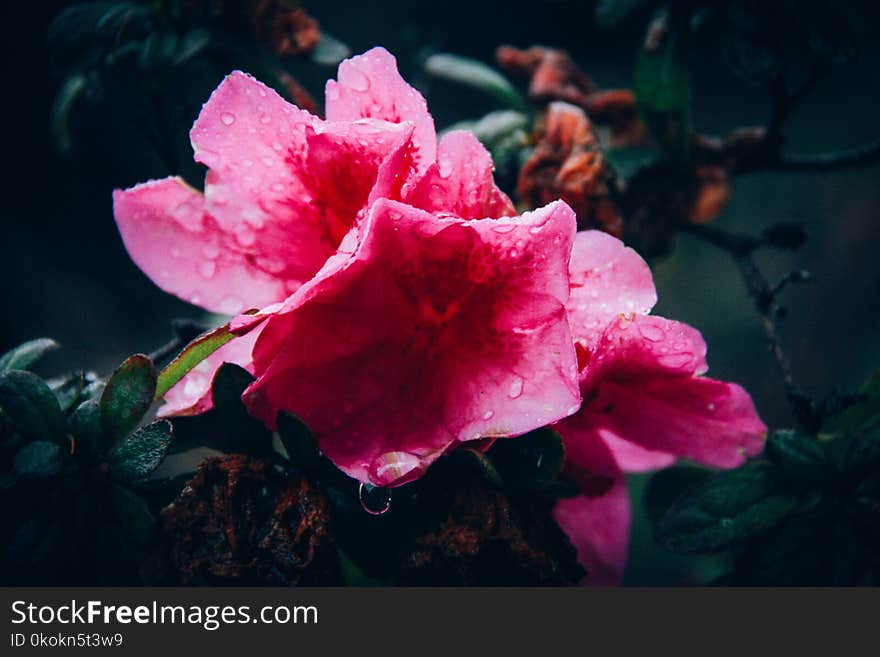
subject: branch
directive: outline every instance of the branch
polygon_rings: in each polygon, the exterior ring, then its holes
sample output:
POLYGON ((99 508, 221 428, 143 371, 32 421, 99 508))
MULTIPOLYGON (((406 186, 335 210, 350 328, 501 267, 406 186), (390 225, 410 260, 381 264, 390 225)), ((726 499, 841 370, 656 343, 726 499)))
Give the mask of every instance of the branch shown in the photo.
POLYGON ((822 172, 835 171, 873 164, 880 161, 880 139, 873 142, 851 149, 837 152, 808 155, 780 155, 779 159, 771 169, 779 171, 806 172, 822 172))
MULTIPOLYGON (((765 240, 745 235, 729 233, 708 225, 687 224, 685 230, 728 252, 733 258, 742 275, 748 293, 758 313, 767 344, 783 380, 786 396, 797 420, 805 431, 813 434, 821 428, 822 416, 812 398, 794 382, 790 360, 784 351, 776 320, 784 314, 784 310, 777 301, 777 295, 786 284, 771 285, 755 263, 753 257, 754 251, 768 244, 765 240)), ((784 280, 805 280, 803 273, 799 272, 784 280)))

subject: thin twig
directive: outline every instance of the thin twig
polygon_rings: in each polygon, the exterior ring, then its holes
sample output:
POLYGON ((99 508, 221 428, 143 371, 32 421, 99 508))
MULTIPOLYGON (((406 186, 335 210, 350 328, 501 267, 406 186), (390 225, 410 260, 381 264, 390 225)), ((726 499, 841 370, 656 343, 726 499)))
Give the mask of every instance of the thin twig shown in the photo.
POLYGON ((804 430, 811 433, 818 431, 821 425, 821 417, 813 400, 795 383, 790 361, 784 350, 776 321, 783 313, 775 295, 782 287, 771 285, 755 263, 753 256, 755 250, 766 244, 763 240, 751 236, 729 233, 708 225, 688 224, 685 229, 720 248, 730 254, 741 273, 748 293, 758 313, 767 344, 782 378, 786 396, 797 420, 804 430))

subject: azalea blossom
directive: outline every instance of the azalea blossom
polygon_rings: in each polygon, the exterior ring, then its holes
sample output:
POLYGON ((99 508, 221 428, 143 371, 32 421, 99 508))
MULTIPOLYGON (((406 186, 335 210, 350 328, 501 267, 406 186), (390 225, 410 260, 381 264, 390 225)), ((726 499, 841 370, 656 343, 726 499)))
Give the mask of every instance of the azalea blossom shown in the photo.
POLYGON ((257 379, 243 394, 251 413, 273 427, 280 410, 296 413, 313 430, 324 453, 348 475, 375 486, 396 486, 416 478, 443 452, 464 441, 516 436, 565 417, 578 409, 577 360, 565 309, 569 293, 569 263, 576 218, 569 207, 560 201, 521 216, 467 221, 429 213, 395 201, 379 200, 372 206, 354 253, 335 259, 268 318, 253 350, 257 379))
POLYGON ((707 378, 706 345, 698 331, 684 324, 647 314, 657 299, 649 268, 638 255, 615 238, 595 230, 578 234, 573 248, 571 290, 567 311, 578 352, 581 393, 584 401, 580 411, 555 425, 565 444, 568 471, 584 492, 577 497, 559 500, 553 513, 576 547, 592 583, 611 584, 620 580, 626 559, 629 511, 623 472, 645 472, 672 464, 679 457, 722 468, 733 468, 762 450, 766 431, 747 392, 737 385, 707 378))
MULTIPOLYGON (((338 250, 346 235, 378 197, 400 200, 429 211, 471 219, 514 214, 511 202, 493 183, 491 157, 470 132, 450 132, 439 141, 424 98, 399 76, 394 57, 381 47, 340 63, 337 80, 329 80, 326 89, 326 121, 286 102, 277 93, 244 73, 235 72, 225 78, 204 106, 190 133, 196 160, 209 168, 202 193, 175 176, 114 192, 114 215, 131 258, 160 288, 209 311, 230 315, 280 302, 313 277, 338 250)), ((226 359, 251 369, 246 343, 229 344, 169 393, 163 412, 205 410, 212 372, 226 359)))

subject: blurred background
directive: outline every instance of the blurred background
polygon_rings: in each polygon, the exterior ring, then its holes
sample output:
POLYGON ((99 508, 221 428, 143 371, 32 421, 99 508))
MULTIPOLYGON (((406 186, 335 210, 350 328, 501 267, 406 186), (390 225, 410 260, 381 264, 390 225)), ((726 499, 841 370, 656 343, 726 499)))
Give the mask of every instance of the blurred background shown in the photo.
MULTIPOLYGON (((200 186, 203 173, 192 161, 187 133, 201 106, 225 74, 237 67, 261 77, 267 60, 253 54, 245 36, 219 54, 209 48, 175 66, 146 67, 143 76, 123 76, 68 105, 59 124, 59 92, 84 54, 81 46, 64 43, 65 34, 48 37, 51 21, 72 2, 3 2, 4 64, 2 217, 3 233, 0 262, 6 317, 0 328, 0 352, 33 336, 53 336, 64 346, 40 365, 44 373, 86 368, 105 374, 130 353, 152 351, 170 338, 169 319, 200 316, 202 312, 160 291, 130 262, 115 227, 111 206, 111 189, 179 173, 200 186)), ((761 252, 758 260, 772 281, 796 267, 812 272, 812 284, 790 288, 782 298, 789 312, 780 326, 797 382, 820 397, 834 389, 854 390, 880 365, 880 270, 877 253, 880 242, 880 165, 830 173, 760 173, 735 178, 731 200, 715 222, 718 227, 755 234, 778 221, 803 222, 810 239, 797 253, 761 252)), ((425 57, 434 52, 457 53, 494 65, 494 50, 503 43, 523 47, 539 44, 565 49, 601 87, 630 87, 633 63, 652 10, 637 10, 613 27, 600 29, 594 17, 595 2, 560 1, 502 2, 323 1, 303 3, 322 29, 357 53, 379 44, 396 54, 403 75, 424 92, 439 127, 480 116, 498 106, 489 98, 431 79, 421 67, 425 57)), ((730 256, 687 235, 679 235, 671 254, 653 264, 660 300, 655 313, 691 323, 702 332, 709 346, 710 375, 741 383, 751 392, 761 415, 772 428, 793 424, 780 379, 765 345, 756 314, 730 256)), ((856 13, 853 56, 821 81, 786 124, 787 150, 799 153, 837 151, 879 138, 880 44, 873 36, 880 14, 877 3, 837 3, 856 13)), ((694 126, 714 135, 765 121, 770 108, 765 87, 734 74, 710 29, 699 37, 691 63, 694 126)), ((697 582, 713 569, 712 561, 679 560, 656 548, 640 515, 633 534, 631 567, 626 580, 645 584, 697 582)), ((335 74, 335 67, 292 56, 275 58, 320 103, 323 80, 335 74)), ((195 12, 214 1, 178 3, 195 12)), ((636 500, 644 482, 636 478, 632 481, 636 500)), ((112 48, 112 37, 103 37, 103 48, 112 48)))

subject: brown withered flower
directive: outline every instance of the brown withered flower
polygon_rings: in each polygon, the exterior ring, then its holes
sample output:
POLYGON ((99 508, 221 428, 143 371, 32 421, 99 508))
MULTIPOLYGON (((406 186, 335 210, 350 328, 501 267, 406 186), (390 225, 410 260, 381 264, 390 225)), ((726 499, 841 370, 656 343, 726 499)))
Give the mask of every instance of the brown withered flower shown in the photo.
POLYGON ((610 196, 610 187, 613 179, 589 120, 583 110, 571 104, 554 101, 546 110, 543 126, 539 128, 534 152, 521 169, 517 186, 519 197, 531 207, 539 207, 560 198, 570 205, 577 215, 579 229, 597 228, 620 238, 623 231, 622 220, 610 196))
POLYGON ((574 549, 551 517, 549 503, 532 496, 514 500, 479 474, 465 469, 436 469, 431 487, 432 504, 444 510, 436 526, 417 537, 411 553, 404 556, 397 580, 400 585, 574 585, 582 579, 585 573, 577 561, 574 549))
POLYGON ((311 51, 321 39, 317 21, 300 8, 285 0, 258 0, 253 13, 253 22, 255 34, 259 40, 268 45, 277 56, 297 55, 311 51))
POLYGON ((587 74, 580 70, 567 52, 541 46, 534 46, 523 51, 511 46, 500 46, 496 52, 496 58, 502 69, 512 76, 528 79, 528 99, 538 103, 561 101, 573 104, 585 110, 593 124, 610 127, 610 147, 632 147, 646 144, 649 140, 648 130, 639 117, 634 93, 628 89, 601 90, 587 74))
POLYGON ((331 585, 341 583, 338 555, 328 524, 328 507, 323 494, 305 478, 267 459, 252 458, 241 455, 229 455, 204 461, 178 498, 162 511, 160 519, 162 550, 168 584, 262 585, 331 585))
POLYGON ((541 46, 534 46, 524 50, 509 46, 500 46, 496 52, 496 58, 501 68, 510 75, 529 79, 528 97, 535 102, 565 101, 585 108, 590 94, 598 90, 594 82, 584 73, 580 71, 570 56, 564 51, 541 46))

